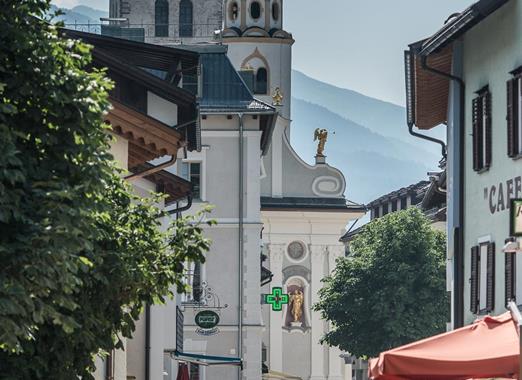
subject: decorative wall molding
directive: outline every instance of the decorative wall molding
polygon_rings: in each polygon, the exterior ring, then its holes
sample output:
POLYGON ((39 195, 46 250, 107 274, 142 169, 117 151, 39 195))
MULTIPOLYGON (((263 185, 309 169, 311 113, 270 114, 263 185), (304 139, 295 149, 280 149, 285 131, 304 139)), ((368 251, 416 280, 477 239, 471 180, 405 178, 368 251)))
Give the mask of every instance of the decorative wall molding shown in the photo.
POLYGON ((312 189, 313 193, 317 196, 328 197, 337 197, 342 196, 344 189, 340 179, 332 176, 320 176, 315 178, 312 184, 312 189))
POLYGON ((293 265, 291 266, 287 266, 287 267, 283 269, 283 282, 286 283, 289 278, 294 277, 299 277, 303 279, 310 284, 311 280, 311 273, 309 269, 303 266, 299 265, 293 265))

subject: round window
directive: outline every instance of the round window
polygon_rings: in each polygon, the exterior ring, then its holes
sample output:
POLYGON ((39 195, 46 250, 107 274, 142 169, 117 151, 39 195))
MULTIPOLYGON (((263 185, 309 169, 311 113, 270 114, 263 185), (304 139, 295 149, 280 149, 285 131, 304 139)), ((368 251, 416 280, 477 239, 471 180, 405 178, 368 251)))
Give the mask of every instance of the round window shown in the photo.
POLYGON ((277 21, 279 18, 280 9, 279 8, 279 3, 275 2, 272 5, 272 16, 275 21, 277 21))
POLYGON ((252 18, 255 19, 259 19, 261 15, 261 6, 259 2, 257 1, 253 1, 250 6, 250 13, 252 18))
POLYGON ((303 259, 303 258, 305 254, 305 249, 304 245, 300 242, 294 241, 288 245, 287 251, 290 258, 297 261, 303 259))

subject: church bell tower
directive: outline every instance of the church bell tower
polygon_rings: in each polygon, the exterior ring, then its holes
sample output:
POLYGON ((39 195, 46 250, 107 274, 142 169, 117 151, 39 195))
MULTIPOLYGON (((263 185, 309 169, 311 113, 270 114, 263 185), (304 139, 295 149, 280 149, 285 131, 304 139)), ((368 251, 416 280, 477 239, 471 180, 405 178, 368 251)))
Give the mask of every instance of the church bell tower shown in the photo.
POLYGON ((291 82, 291 49, 294 41, 291 35, 283 30, 283 0, 226 0, 224 8, 224 29, 222 33, 223 41, 229 48, 228 56, 254 94, 255 97, 277 107, 281 117, 289 121, 290 117, 291 82))

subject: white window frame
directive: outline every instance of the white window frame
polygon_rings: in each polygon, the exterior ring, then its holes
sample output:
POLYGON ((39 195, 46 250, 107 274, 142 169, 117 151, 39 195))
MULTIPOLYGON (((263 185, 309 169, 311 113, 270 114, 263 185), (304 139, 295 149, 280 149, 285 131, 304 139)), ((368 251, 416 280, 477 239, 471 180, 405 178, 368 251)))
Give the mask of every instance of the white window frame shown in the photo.
POLYGON ((488 242, 479 243, 479 266, 478 287, 479 309, 479 313, 484 313, 487 309, 487 266, 488 242))
MULTIPOLYGON (((207 187, 206 176, 207 178, 206 171, 207 171, 206 166, 206 161, 207 161, 206 157, 209 146, 203 146, 201 152, 188 152, 186 158, 182 158, 181 162, 190 164, 191 163, 200 163, 200 198, 192 200, 194 203, 201 202, 207 202, 207 187)), ((177 174, 181 176, 181 173, 177 174)))
POLYGON ((482 314, 487 313, 487 266, 488 246, 492 241, 491 235, 486 235, 478 238, 477 240, 477 244, 479 248, 479 268, 477 290, 479 303, 478 308, 478 314, 482 314))

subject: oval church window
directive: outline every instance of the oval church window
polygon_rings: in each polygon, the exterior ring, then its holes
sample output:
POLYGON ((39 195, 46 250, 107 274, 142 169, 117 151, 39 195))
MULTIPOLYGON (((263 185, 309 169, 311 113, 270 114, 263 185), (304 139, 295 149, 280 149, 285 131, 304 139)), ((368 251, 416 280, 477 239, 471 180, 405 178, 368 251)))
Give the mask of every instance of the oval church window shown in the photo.
POLYGON ((261 6, 259 2, 257 1, 253 1, 250 6, 250 13, 252 18, 256 20, 260 18, 261 14, 261 6))

